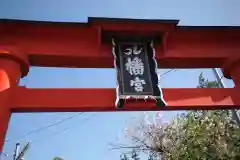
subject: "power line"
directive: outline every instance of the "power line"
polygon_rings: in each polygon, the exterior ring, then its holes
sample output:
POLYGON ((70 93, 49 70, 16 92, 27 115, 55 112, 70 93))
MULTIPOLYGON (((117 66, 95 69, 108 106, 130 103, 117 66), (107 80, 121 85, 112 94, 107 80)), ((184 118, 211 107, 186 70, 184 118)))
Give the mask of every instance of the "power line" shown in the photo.
MULTIPOLYGON (((39 132, 43 130, 45 130, 49 128, 60 124, 64 122, 74 118, 84 113, 85 112, 81 112, 77 114, 76 115, 65 118, 58 121, 54 123, 50 124, 46 126, 41 127, 37 129, 30 131, 16 139, 17 140, 21 139, 29 135, 39 132)), ((4 142, 9 142, 13 140, 7 140, 4 142)))
MULTIPOLYGON (((74 118, 84 113, 85 112, 81 112, 76 115, 72 116, 71 116, 67 118, 59 120, 59 121, 43 127, 41 127, 37 129, 30 131, 16 139, 17 140, 21 139, 32 134, 37 133, 41 131, 49 128, 60 124, 64 122, 74 118)), ((160 75, 161 76, 163 76, 173 71, 176 71, 176 69, 173 69, 169 70, 160 75)), ((9 142, 13 140, 7 140, 4 142, 9 142)), ((64 128, 64 131, 68 129, 67 127, 65 130, 64 128)))
MULTIPOLYGON (((68 130, 72 127, 74 126, 69 126, 53 134, 49 137, 48 138, 48 139, 47 138, 46 136, 44 140, 44 141, 47 140, 49 140, 50 139, 56 137, 58 135, 62 134, 62 133, 67 131, 68 130)), ((96 114, 97 113, 93 114, 81 120, 81 123, 85 122, 92 118, 96 115, 96 114)), ((80 123, 79 121, 78 126, 80 123)), ((37 142, 32 142, 35 143, 37 142)))
MULTIPOLYGON (((68 130, 71 128, 71 126, 69 126, 65 128, 58 132, 57 132, 55 134, 53 134, 55 138, 55 136, 60 134, 68 130)), ((85 122, 90 119, 97 114, 96 113, 89 116, 90 116, 83 119, 81 121, 82 123, 85 122)), ((80 123, 78 123, 78 126, 80 123)), ((73 127, 73 126, 72 127, 73 127)))
POLYGON ((161 74, 160 73, 160 77, 165 75, 171 72, 176 71, 176 69, 172 69, 170 70, 169 70, 161 74))
POLYGON ((159 74, 158 83, 160 83, 160 82, 164 77, 165 75, 171 72, 178 71, 176 69, 173 69, 169 70, 161 74, 159 74))
MULTIPOLYGON (((50 126, 54 126, 56 125, 61 123, 59 122, 62 122, 70 119, 75 118, 80 115, 84 113, 85 112, 81 112, 76 115, 63 119, 53 124, 56 124, 54 125, 52 124, 51 124, 47 126, 45 126, 45 128, 46 130, 48 126, 49 129, 50 126)), ((47 140, 46 138, 42 141, 48 140, 54 137, 55 137, 60 134, 70 129, 71 127, 69 127, 69 126, 57 132, 52 135, 51 136, 50 138, 49 136, 47 140)), ((91 116, 85 118, 80 122, 85 122, 90 119, 97 114, 92 114, 94 115, 89 115, 91 116)), ((3 151, 4 156, 8 156, 8 154, 7 154, 4 152, 3 151)), ((20 137, 17 139, 15 140, 17 140, 23 137, 24 136, 20 137)), ((33 144, 37 143, 34 141, 30 143, 35 143, 33 144)), ((41 127, 43 131, 44 130, 43 127, 41 127)), ((40 129, 41 128, 34 130, 35 131, 40 129)), ((34 131, 31 131, 27 133, 33 132, 34 131)), ((27 136, 27 134, 23 135, 26 136, 27 136)), ((78 124, 80 124, 79 122, 78 124)))
MULTIPOLYGON (((174 72, 178 70, 176 69, 173 69, 169 70, 159 75, 160 77, 161 78, 167 74, 171 72, 174 72)), ((221 80, 225 78, 223 74, 220 78, 221 80)))
MULTIPOLYGON (((27 136, 41 131, 49 128, 60 124, 66 121, 74 118, 84 113, 85 112, 81 112, 76 115, 72 116, 71 116, 67 118, 61 120, 52 124, 42 127, 39 128, 28 132, 22 136, 20 136, 20 137, 15 140, 17 140, 21 139, 27 136)), ((160 75, 161 76, 163 76, 173 71, 176 71, 176 69, 173 69, 169 70, 160 75)), ((8 142, 13 141, 11 140, 6 140, 5 143, 8 142)))

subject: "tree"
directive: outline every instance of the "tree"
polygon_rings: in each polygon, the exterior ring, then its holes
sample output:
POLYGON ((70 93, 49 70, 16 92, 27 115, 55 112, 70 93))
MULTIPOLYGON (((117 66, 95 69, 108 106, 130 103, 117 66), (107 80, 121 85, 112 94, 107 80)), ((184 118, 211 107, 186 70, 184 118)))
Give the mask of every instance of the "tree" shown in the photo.
POLYGON ((151 154, 148 156, 148 160, 154 160, 154 156, 151 154))
POLYGON ((126 154, 122 154, 120 157, 120 160, 129 160, 129 159, 126 154))
POLYGON ((65 160, 63 158, 59 157, 54 157, 53 160, 65 160))
POLYGON ((219 81, 214 80, 216 81, 209 81, 203 77, 203 73, 201 73, 199 77, 199 86, 198 84, 197 88, 219 88, 220 86, 218 82, 219 81))
POLYGON ((132 152, 131 159, 134 160, 140 160, 140 159, 137 152, 133 149, 132 152))
MULTIPOLYGON (((168 123, 151 124, 137 123, 134 124, 138 124, 131 127, 131 131, 129 134, 133 144, 132 148, 139 152, 141 151, 147 153, 151 152, 156 157, 159 159, 168 160, 188 159, 195 160, 235 160, 240 159, 240 130, 237 124, 232 120, 231 116, 227 110, 215 110, 211 111, 203 110, 196 111, 190 111, 185 114, 180 115, 176 117, 168 123)), ((213 88, 220 87, 216 81, 209 81, 203 78, 202 73, 199 77, 199 84, 198 88, 213 88)), ((116 147, 123 148, 127 148, 124 146, 118 146, 116 147)))
POLYGON ((130 158, 126 155, 128 154, 121 154, 120 159, 121 160, 140 160, 138 153, 133 149, 132 150, 130 154, 130 158))

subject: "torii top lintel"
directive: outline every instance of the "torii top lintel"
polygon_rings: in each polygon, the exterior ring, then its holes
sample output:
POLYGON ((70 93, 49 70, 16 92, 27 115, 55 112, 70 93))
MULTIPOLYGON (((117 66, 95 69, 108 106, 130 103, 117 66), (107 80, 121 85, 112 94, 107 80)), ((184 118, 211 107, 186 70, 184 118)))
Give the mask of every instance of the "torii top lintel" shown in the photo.
POLYGON ((234 59, 239 56, 240 50, 240 27, 226 26, 178 26, 178 20, 151 20, 129 19, 101 18, 89 18, 87 23, 54 22, 27 21, 23 20, 8 20, 4 19, 0 20, 0 45, 12 46, 18 50, 27 54, 30 64, 34 66, 76 67, 83 68, 109 68, 113 67, 113 57, 111 54, 111 45, 104 43, 103 38, 107 33, 136 35, 160 37, 161 41, 155 45, 156 51, 156 58, 161 68, 204 68, 221 67, 227 59, 234 59))

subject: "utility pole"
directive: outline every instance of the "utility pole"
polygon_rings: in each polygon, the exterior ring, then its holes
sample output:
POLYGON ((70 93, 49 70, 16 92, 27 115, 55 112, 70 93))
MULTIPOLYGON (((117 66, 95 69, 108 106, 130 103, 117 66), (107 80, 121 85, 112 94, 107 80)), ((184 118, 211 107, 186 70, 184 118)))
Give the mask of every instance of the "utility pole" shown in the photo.
POLYGON ((20 144, 18 143, 17 142, 15 150, 13 160, 23 160, 24 155, 29 148, 30 146, 30 142, 28 142, 23 148, 21 152, 20 151, 20 144))
POLYGON ((19 155, 20 145, 21 144, 17 143, 15 149, 13 157, 13 160, 16 160, 16 157, 19 155))
MULTIPOLYGON (((220 88, 226 88, 226 87, 219 73, 217 68, 213 68, 213 73, 214 73, 217 80, 220 86, 220 88)), ((240 111, 232 109, 231 112, 232 110, 232 114, 234 121, 235 119, 239 127, 240 125, 240 114, 238 112, 240 111)))

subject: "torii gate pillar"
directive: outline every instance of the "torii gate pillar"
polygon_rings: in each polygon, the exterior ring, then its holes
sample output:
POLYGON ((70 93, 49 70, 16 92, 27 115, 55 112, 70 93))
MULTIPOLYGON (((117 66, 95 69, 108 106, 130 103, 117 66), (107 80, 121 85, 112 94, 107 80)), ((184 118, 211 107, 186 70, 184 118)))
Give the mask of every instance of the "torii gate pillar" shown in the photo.
POLYGON ((225 77, 230 79, 230 78, 234 81, 235 87, 236 88, 240 89, 240 57, 234 57, 234 58, 232 57, 231 59, 227 60, 225 64, 222 69, 225 77))
POLYGON ((0 46, 0 154, 1 154, 7 129, 8 127, 8 123, 10 119, 11 111, 11 107, 9 102, 12 100, 12 97, 10 98, 11 93, 12 89, 16 87, 20 79, 20 77, 22 77, 26 75, 28 71, 29 66, 28 68, 27 58, 22 55, 21 54, 21 53, 11 47, 5 46, 0 46))

